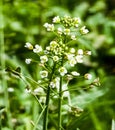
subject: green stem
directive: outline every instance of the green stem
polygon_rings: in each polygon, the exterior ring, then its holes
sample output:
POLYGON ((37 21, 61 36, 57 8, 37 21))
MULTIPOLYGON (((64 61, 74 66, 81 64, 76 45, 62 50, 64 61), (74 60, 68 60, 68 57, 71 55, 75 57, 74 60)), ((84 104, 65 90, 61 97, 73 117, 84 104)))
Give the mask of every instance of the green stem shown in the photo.
MULTIPOLYGON (((58 130, 61 130, 62 126, 61 123, 62 125, 62 118, 61 114, 62 108, 61 110, 62 106, 62 84, 63 78, 64 77, 60 76, 60 80, 59 93, 59 100, 58 104, 59 102, 58 107, 58 130)), ((63 66, 63 62, 64 56, 62 56, 61 66, 63 66)))
POLYGON ((62 100, 62 77, 60 77, 60 81, 59 94, 59 107, 58 111, 59 109, 58 114, 58 130, 61 130, 61 126, 62 128, 61 123, 61 112, 62 100))
POLYGON ((43 126, 43 130, 47 130, 48 118, 48 110, 49 106, 50 94, 50 83, 52 79, 55 69, 55 64, 54 64, 50 78, 47 90, 46 101, 45 105, 46 107, 44 114, 43 126))

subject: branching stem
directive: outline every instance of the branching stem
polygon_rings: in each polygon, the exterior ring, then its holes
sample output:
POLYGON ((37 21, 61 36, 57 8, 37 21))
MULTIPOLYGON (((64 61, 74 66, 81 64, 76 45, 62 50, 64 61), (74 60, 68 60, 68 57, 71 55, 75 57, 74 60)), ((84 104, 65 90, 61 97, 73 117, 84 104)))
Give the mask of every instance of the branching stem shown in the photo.
POLYGON ((47 130, 48 120, 48 110, 49 106, 50 94, 50 83, 52 79, 55 69, 55 64, 54 64, 51 75, 50 74, 50 78, 47 90, 46 101, 45 105, 46 107, 44 114, 43 126, 43 130, 47 130))
POLYGON ((59 108, 58 115, 58 130, 61 130, 61 126, 62 128, 61 123, 61 112, 62 100, 62 77, 60 77, 60 81, 59 94, 59 106, 58 110, 59 108))

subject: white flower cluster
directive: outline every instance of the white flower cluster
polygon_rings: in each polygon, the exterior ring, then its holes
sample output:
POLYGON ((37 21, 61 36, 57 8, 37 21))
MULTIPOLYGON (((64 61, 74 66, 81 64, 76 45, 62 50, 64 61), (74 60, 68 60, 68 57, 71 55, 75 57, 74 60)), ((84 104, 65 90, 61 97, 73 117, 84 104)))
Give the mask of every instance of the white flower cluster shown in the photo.
POLYGON ((87 29, 86 30, 86 26, 83 26, 80 30, 82 34, 86 34, 90 31, 87 29))
POLYGON ((44 26, 45 27, 47 28, 47 31, 54 31, 54 25, 52 24, 45 23, 44 26))
POLYGON ((24 47, 25 47, 31 50, 33 49, 33 45, 31 43, 27 42, 24 47))
POLYGON ((25 60, 26 64, 30 64, 32 60, 33 59, 28 58, 26 59, 25 60))
MULTIPOLYGON (((57 16, 55 17, 54 17, 51 24, 47 23, 44 24, 44 28, 45 27, 47 31, 55 32, 56 36, 55 40, 52 40, 47 47, 43 50, 41 46, 37 44, 34 47, 31 43, 27 42, 25 45, 25 47, 31 50, 33 50, 33 52, 39 55, 40 63, 41 67, 43 67, 43 68, 40 72, 41 79, 42 78, 46 78, 46 79, 51 76, 50 75, 52 70, 52 63, 55 64, 56 68, 55 66, 54 76, 55 75, 50 83, 50 85, 53 89, 54 88, 57 86, 59 86, 59 81, 58 77, 62 77, 65 76, 70 75, 71 77, 80 76, 80 73, 75 70, 76 71, 69 72, 65 65, 66 63, 71 67, 75 67, 75 65, 79 63, 83 63, 84 54, 85 55, 91 55, 91 52, 89 51, 84 51, 81 49, 76 50, 75 48, 71 47, 69 47, 67 43, 68 43, 72 40, 76 40, 78 32, 82 35, 86 34, 89 32, 86 28, 85 26, 81 27, 80 26, 81 21, 79 17, 71 18, 70 16, 66 16, 62 17, 57 16), (58 23, 58 27, 57 25, 58 23)), ((24 61, 28 64, 29 64, 33 61, 29 58, 24 61)), ((86 79, 90 79, 92 78, 91 75, 87 74, 84 76, 86 79)))
POLYGON ((84 35, 88 33, 89 31, 90 30, 86 29, 86 26, 84 26, 80 27, 81 21, 79 17, 77 17, 71 18, 70 16, 66 16, 62 17, 57 16, 55 17, 54 17, 52 22, 53 22, 52 24, 46 23, 45 22, 44 26, 47 30, 48 31, 53 31, 59 35, 63 37, 63 35, 65 35, 69 36, 71 40, 76 40, 77 36, 78 38, 78 33, 75 32, 78 32, 82 35, 84 35), (60 25, 61 23, 61 26, 55 26, 56 24, 60 25))
POLYGON ((42 51, 42 47, 36 44, 34 49, 33 50, 34 53, 40 53, 42 51))
POLYGON ((84 55, 91 55, 91 52, 89 51, 83 51, 82 49, 78 49, 76 53, 76 50, 74 48, 70 48, 70 51, 67 53, 66 54, 67 59, 71 67, 73 67, 78 63, 83 63, 83 59, 84 55))
MULTIPOLYGON (((91 51, 85 50, 81 48, 76 48, 80 46, 79 45, 76 47, 72 47, 71 43, 75 43, 79 36, 87 34, 90 31, 85 27, 87 26, 81 26, 81 21, 79 17, 76 17, 72 18, 69 16, 59 17, 61 16, 57 16, 52 19, 52 23, 46 23, 43 25, 48 32, 52 32, 54 34, 53 36, 54 40, 50 41, 48 45, 43 49, 41 45, 37 44, 33 46, 29 41, 25 45, 26 48, 33 51, 34 55, 36 54, 38 57, 39 63, 39 74, 40 78, 34 87, 34 91, 33 89, 28 89, 27 87, 28 92, 35 95, 39 98, 39 103, 42 107, 42 103, 48 105, 47 106, 45 110, 46 112, 50 108, 48 104, 52 103, 53 102, 54 104, 54 100, 49 101, 52 97, 54 98, 58 98, 59 100, 59 105, 58 105, 61 109, 61 100, 65 97, 68 102, 68 107, 70 108, 66 108, 67 111, 67 109, 72 113, 77 116, 81 115, 79 114, 84 110, 77 108, 79 107, 70 107, 72 106, 70 93, 73 92, 70 90, 76 90, 76 88, 72 87, 71 89, 70 85, 68 88, 68 85, 72 79, 77 78, 79 83, 79 77, 82 78, 86 79, 86 83, 90 83, 91 87, 92 87, 99 84, 99 79, 95 79, 92 85, 92 82, 91 84, 93 77, 90 73, 87 73, 82 75, 77 69, 77 64, 79 68, 79 64, 84 63, 86 57, 84 56, 89 55, 91 55, 91 51), (36 87, 37 84, 37 89, 36 87)), ((35 61, 37 63, 38 61, 36 61, 30 58, 25 59, 26 64, 30 64, 30 63, 35 61)), ((55 107, 57 111, 57 104, 55 107)), ((46 119, 47 117, 43 118, 46 119)))
POLYGON ((60 18, 61 17, 57 16, 53 18, 53 23, 59 23, 60 22, 60 18))

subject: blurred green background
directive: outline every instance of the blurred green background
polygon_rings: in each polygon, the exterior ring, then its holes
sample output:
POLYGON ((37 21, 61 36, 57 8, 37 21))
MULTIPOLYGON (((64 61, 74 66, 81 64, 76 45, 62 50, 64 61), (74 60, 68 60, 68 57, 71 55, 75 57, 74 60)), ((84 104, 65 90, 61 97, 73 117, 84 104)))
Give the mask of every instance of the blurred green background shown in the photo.
MULTIPOLYGON (((92 55, 87 59, 83 65, 80 64, 77 68, 82 73, 90 72, 95 77, 99 77, 101 85, 92 89, 84 91, 81 87, 85 87, 85 83, 80 80, 73 80, 69 87, 78 86, 81 90, 73 92, 71 96, 73 104, 78 106, 84 109, 84 112, 79 116, 71 116, 69 124, 66 121, 66 119, 63 119, 63 123, 65 130, 112 130, 112 118, 114 121, 115 115, 115 1, 113 0, 1 0, 0 5, 0 130, 33 130, 32 122, 36 122, 37 118, 40 114, 41 111, 38 103, 34 97, 25 92, 26 84, 15 75, 5 72, 5 68, 9 67, 15 70, 17 67, 21 67, 22 74, 31 77, 37 81, 39 78, 39 67, 37 64, 25 65, 25 58, 29 58, 33 57, 36 58, 36 56, 34 55, 24 47, 26 42, 31 42, 33 45, 38 44, 42 45, 42 48, 46 46, 52 38, 52 34, 46 32, 42 25, 46 22, 51 22, 51 20, 54 16, 58 15, 60 16, 69 15, 73 17, 80 17, 89 30, 89 34, 82 38, 78 39, 78 46, 73 46, 76 48, 84 48, 92 51, 92 55)), ((49 130, 56 130, 56 120, 52 113, 50 116, 49 125, 49 130)), ((38 125, 38 130, 41 130, 41 120, 38 125)))

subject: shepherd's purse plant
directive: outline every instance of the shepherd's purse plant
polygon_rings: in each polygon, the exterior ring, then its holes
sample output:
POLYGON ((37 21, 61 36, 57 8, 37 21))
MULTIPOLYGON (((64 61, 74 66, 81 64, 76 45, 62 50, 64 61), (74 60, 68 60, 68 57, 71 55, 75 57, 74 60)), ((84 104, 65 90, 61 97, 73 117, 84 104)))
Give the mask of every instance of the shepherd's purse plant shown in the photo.
POLYGON ((34 45, 34 46, 29 42, 26 43, 25 46, 27 48, 37 55, 39 60, 37 61, 36 61, 30 57, 29 57, 24 61, 28 64, 31 64, 31 62, 38 62, 41 69, 39 73, 40 77, 41 77, 38 81, 38 88, 33 92, 40 93, 40 92, 45 96, 41 96, 39 99, 39 103, 40 101, 43 105, 43 110, 44 108, 43 115, 43 125, 42 130, 48 130, 48 119, 50 103, 53 98, 58 100, 57 111, 58 115, 57 116, 57 130, 64 130, 64 128, 62 125, 62 115, 63 117, 62 111, 62 107, 63 97, 67 97, 68 100, 67 109, 68 112, 74 112, 74 114, 77 114, 83 111, 82 109, 78 108, 73 109, 71 102, 71 97, 68 86, 69 82, 70 81, 74 78, 78 78, 81 77, 87 79, 85 80, 90 80, 92 79, 92 75, 88 73, 82 75, 76 68, 75 66, 84 62, 84 56, 91 55, 91 51, 87 50, 84 50, 80 48, 75 49, 77 48, 72 47, 72 43, 73 43, 77 42, 78 38, 82 36, 87 34, 89 31, 86 27, 87 26, 82 26, 81 21, 79 17, 73 17, 67 16, 61 17, 57 16, 53 18, 52 23, 46 23, 43 25, 48 33, 52 33, 53 34, 53 38, 44 49, 42 46, 38 44, 34 45))

